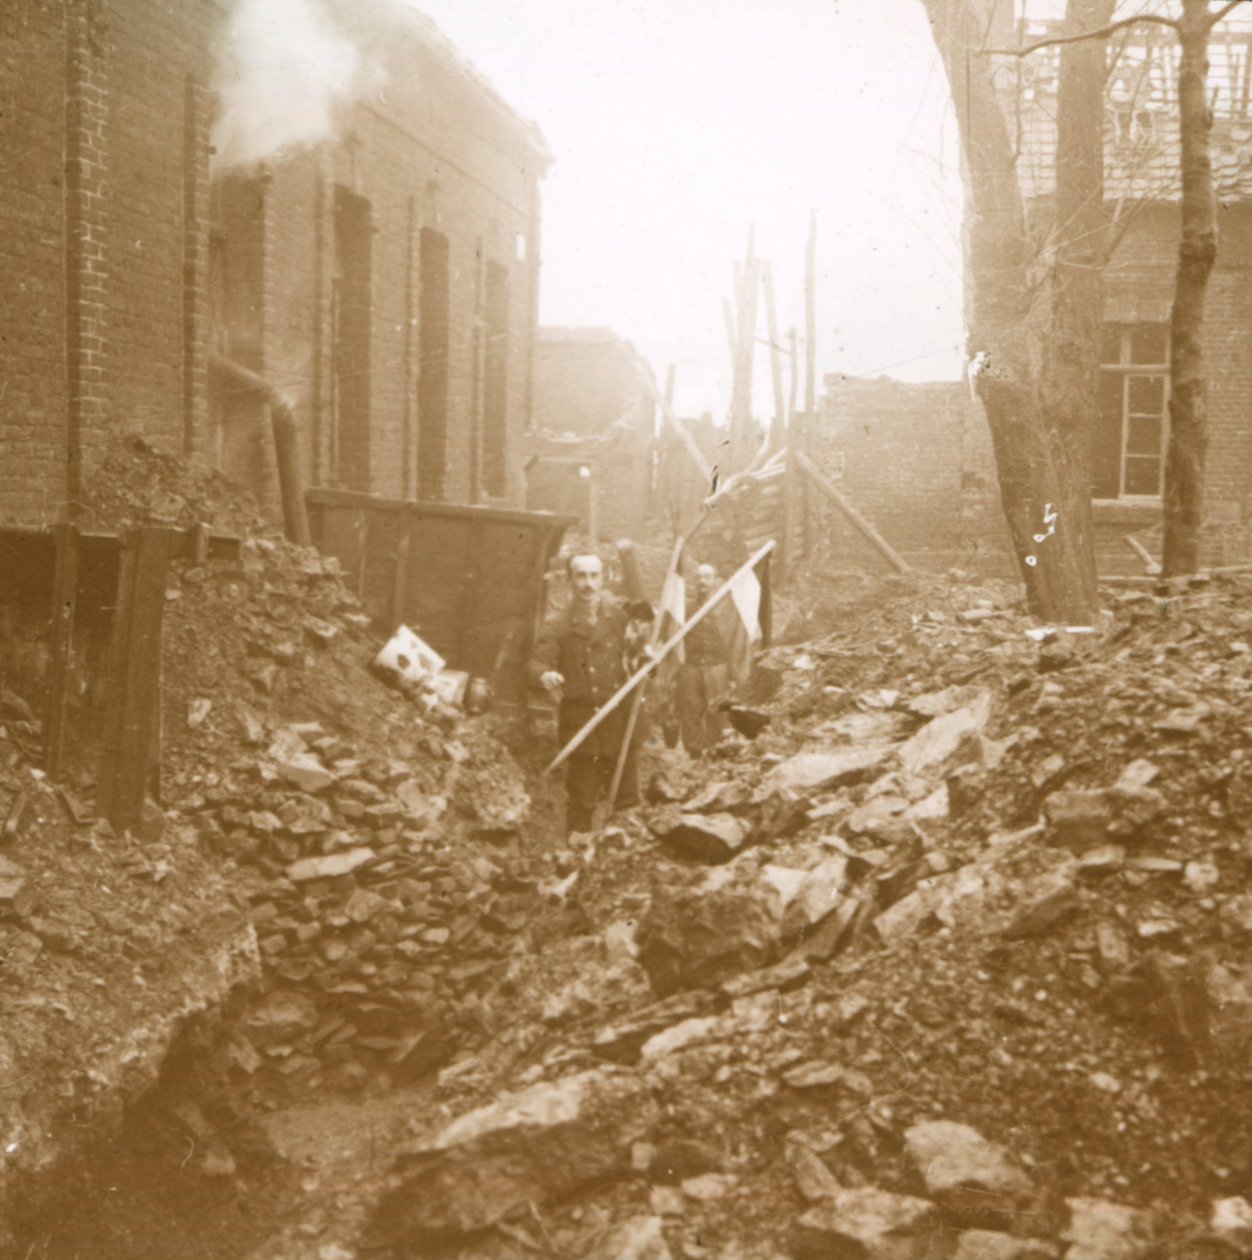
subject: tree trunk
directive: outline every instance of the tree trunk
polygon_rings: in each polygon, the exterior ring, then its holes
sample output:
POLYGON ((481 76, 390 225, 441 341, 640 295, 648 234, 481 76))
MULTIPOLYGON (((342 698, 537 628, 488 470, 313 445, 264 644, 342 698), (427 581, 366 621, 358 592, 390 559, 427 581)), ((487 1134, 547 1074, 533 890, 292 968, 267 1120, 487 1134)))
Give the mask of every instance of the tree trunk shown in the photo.
POLYGON ((1181 54, 1178 85, 1182 171, 1181 238, 1171 322, 1170 377, 1170 433, 1165 478, 1163 576, 1192 574, 1198 569, 1207 440, 1207 385, 1202 336, 1206 289, 1217 251, 1216 211, 1210 154, 1212 116, 1206 100, 1207 48, 1212 21, 1204 0, 1183 0, 1183 15, 1178 32, 1181 54))
MULTIPOLYGON (((956 108, 966 188, 965 242, 969 354, 989 356, 989 366, 976 379, 976 389, 986 411, 995 454, 1002 502, 1030 610, 1043 620, 1090 623, 1098 606, 1090 530, 1087 417, 1094 414, 1095 394, 1087 320, 1100 317, 1080 283, 1060 283, 1051 321, 1063 334, 1045 366, 1032 351, 1032 297, 1026 272, 1030 257, 1013 141, 991 76, 996 64, 980 52, 989 26, 987 0, 925 0, 956 108), (1066 318, 1080 321, 1074 329, 1065 329, 1066 318)), ((1079 200, 1088 195, 1092 162, 1102 163, 1102 133, 1098 124, 1074 128, 1085 144, 1095 143, 1097 157, 1076 160, 1066 194, 1079 200)), ((1074 255, 1092 245, 1068 227, 1061 235, 1070 241, 1074 255)), ((1073 90, 1077 70, 1062 78, 1063 95, 1073 90)), ((1104 76, 1101 60, 1096 89, 1102 93, 1104 76)), ((1082 104, 1062 110, 1071 121, 1082 104)), ((1083 9, 1100 0, 1082 0, 1083 9)), ((1102 102, 1094 117, 1102 119, 1102 102)))
MULTIPOLYGON (((1074 590, 1066 596, 1066 606, 1090 620, 1098 604, 1091 508, 1091 445, 1097 400, 1108 222, 1103 202, 1104 140, 1105 40, 1088 40, 1061 46, 1059 64, 1055 203, 1049 337, 1044 342, 1039 394, 1058 482, 1056 534, 1039 546, 1046 547, 1056 540, 1069 554, 1062 563, 1064 576, 1073 582, 1074 590)), ((1112 19, 1116 0, 1070 0, 1066 23, 1072 30, 1096 30, 1112 19)))

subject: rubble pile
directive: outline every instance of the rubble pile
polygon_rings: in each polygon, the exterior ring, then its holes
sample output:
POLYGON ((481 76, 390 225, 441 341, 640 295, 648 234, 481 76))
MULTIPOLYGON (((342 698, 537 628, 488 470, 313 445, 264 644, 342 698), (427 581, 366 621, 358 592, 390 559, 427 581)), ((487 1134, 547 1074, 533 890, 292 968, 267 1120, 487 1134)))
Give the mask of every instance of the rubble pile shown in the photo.
MULTIPOLYGON (((1036 627, 1009 586, 916 576, 832 589, 806 625, 819 636, 770 649, 729 711, 726 739, 698 762, 654 744, 644 761, 645 803, 594 835, 560 843, 535 831, 550 804, 533 774, 548 752, 530 736, 506 753, 503 726, 400 693, 366 668, 378 644, 333 562, 248 526, 239 560, 175 565, 166 608, 161 836, 142 845, 145 861, 175 839, 223 878, 246 915, 264 981, 230 1028, 230 1073, 259 1102, 295 1095, 264 1122, 276 1150, 300 1171, 275 1232, 248 1260, 352 1260, 361 1255, 501 1260, 786 1260, 833 1256, 885 1260, 1235 1260, 1252 1245, 1252 898, 1247 890, 1251 793, 1252 583, 1232 575, 1164 596, 1117 593, 1094 628, 1036 627), (361 1091, 349 1110, 324 1087, 361 1091)), ((0 899, 29 879, 29 849, 0 868, 0 899)))
POLYGON ((166 1055, 187 1019, 224 1001, 233 988, 257 980, 260 969, 256 938, 229 884, 202 852, 192 827, 154 826, 141 837, 117 835, 65 789, 52 786, 33 763, 38 760, 37 722, 20 698, 5 690, 0 693, 0 1013, 0 1254, 5 1254, 9 1178, 50 1166, 155 1085, 166 1055))
MULTIPOLYGON (((1251 1244, 1252 949, 1242 768, 1252 737, 1249 585, 1231 578, 1169 599, 1119 599, 1094 634, 1038 631, 996 588, 900 584, 826 638, 766 654, 752 700, 761 734, 729 736, 713 757, 694 765, 661 754, 645 808, 556 861, 569 873, 558 893, 586 927, 510 964, 514 1030, 441 1071, 437 1114, 408 1117, 409 1138, 379 1194, 355 1188, 347 1231, 325 1212, 304 1219, 316 1245, 393 1255, 630 1257, 763 1260, 810 1256, 1234 1260, 1251 1244), (576 1166, 538 1154, 552 1144, 583 1153, 576 1166)), ((305 1255, 297 1238, 286 1235, 261 1255, 305 1255)))
POLYGON ((530 803, 519 772, 484 718, 470 720, 444 703, 423 707, 367 668, 378 644, 356 598, 341 584, 337 561, 275 539, 253 538, 244 542, 241 564, 214 561, 176 569, 165 629, 166 793, 168 806, 193 824, 214 852, 242 869, 270 992, 241 1024, 235 1065, 263 1087, 312 1090, 324 1083, 346 1088, 412 1079, 445 1057, 460 1036, 480 1036, 491 1021, 480 1002, 540 900, 533 868, 518 841, 530 803))
MULTIPOLYGON (((192 872, 193 883, 229 907, 261 967, 255 999, 239 1019, 228 1053, 235 1077, 269 1098, 330 1084, 345 1088, 410 1080, 438 1062, 462 1039, 482 1039, 493 1018, 483 1003, 539 901, 534 871, 518 840, 530 805, 520 772, 496 734, 500 723, 404 693, 368 667, 379 643, 358 600, 344 587, 336 560, 288 543, 263 521, 250 497, 220 475, 127 439, 119 441, 84 493, 89 526, 117 529, 135 523, 208 524, 214 532, 238 539, 237 558, 171 562, 163 627, 160 809, 149 808, 141 837, 112 837, 94 831, 93 847, 142 855, 145 869, 159 869, 166 897, 192 872)), ((26 712, 27 758, 38 761, 38 720, 26 712)), ((65 798, 77 819, 91 820, 90 796, 65 798)), ((154 928, 140 937, 159 956, 168 941, 154 928)), ((204 912, 174 895, 169 912, 204 912)))

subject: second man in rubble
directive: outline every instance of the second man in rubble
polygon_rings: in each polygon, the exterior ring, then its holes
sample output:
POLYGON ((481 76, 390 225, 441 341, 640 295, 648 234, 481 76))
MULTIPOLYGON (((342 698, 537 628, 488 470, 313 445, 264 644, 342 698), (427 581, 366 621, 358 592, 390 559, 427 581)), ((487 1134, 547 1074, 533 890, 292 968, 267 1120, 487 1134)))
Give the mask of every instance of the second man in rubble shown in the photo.
MULTIPOLYGON (((732 644, 735 614, 731 599, 725 598, 689 632, 683 646, 683 658, 677 672, 675 703, 683 747, 690 757, 697 757, 716 746, 722 737, 725 727, 724 703, 735 680, 732 676, 732 644)), ((719 586, 719 576, 713 565, 705 563, 696 567, 694 588, 687 600, 686 616, 688 620, 719 586)))

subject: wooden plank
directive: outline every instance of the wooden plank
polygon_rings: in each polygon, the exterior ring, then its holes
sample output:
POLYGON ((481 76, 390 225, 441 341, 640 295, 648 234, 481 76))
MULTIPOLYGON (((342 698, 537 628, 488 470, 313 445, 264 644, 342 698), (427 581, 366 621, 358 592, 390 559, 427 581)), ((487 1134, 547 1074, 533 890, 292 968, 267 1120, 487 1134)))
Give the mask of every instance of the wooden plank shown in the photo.
POLYGON ((761 593, 759 615, 759 622, 762 634, 761 649, 765 650, 772 646, 773 638, 772 570, 773 553, 766 553, 757 570, 761 593))
POLYGON ((54 527, 55 562, 51 608, 51 651, 44 722, 44 767, 53 780, 60 776, 63 765, 69 689, 69 666, 73 649, 79 561, 79 533, 72 524, 62 523, 54 527))
POLYGON ((775 403, 775 411, 768 444, 771 450, 778 450, 783 444, 786 426, 786 415, 781 358, 781 348, 779 344, 772 270, 772 264, 765 262, 763 270, 763 287, 766 310, 772 380, 775 403))
POLYGON ((159 719, 160 671, 153 666, 161 650, 161 628, 165 601, 166 571, 173 540, 173 531, 145 526, 129 535, 124 542, 110 658, 109 699, 97 796, 98 809, 118 830, 135 829, 141 820, 159 719))
POLYGON ((802 470, 810 482, 822 491, 873 547, 900 573, 911 572, 911 567, 890 545, 877 530, 848 500, 803 452, 794 452, 798 467, 802 470))
POLYGON ((370 526, 369 513, 363 508, 358 508, 353 517, 357 549, 356 556, 356 567, 354 572, 355 592, 366 603, 366 587, 365 583, 370 539, 370 526))
POLYGON ((307 492, 306 497, 311 505, 359 510, 398 511, 409 507, 422 516, 522 524, 532 523, 537 519, 545 521, 561 520, 567 528, 577 523, 573 517, 554 513, 465 505, 458 505, 388 498, 355 491, 315 488, 307 492))

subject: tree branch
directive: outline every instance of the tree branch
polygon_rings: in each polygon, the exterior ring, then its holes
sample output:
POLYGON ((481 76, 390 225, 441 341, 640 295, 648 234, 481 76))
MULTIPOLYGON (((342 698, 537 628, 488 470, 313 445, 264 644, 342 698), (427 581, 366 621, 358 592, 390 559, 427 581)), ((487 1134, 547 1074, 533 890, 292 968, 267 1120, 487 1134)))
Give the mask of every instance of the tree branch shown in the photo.
MULTIPOLYGON (((1072 35, 1046 38, 1019 49, 984 49, 985 54, 1025 56, 1044 48, 1097 39, 1104 39, 1118 31, 1139 23, 1149 23, 1166 26, 1176 31, 1180 29, 1179 21, 1157 15, 1144 14, 1121 19, 1097 29, 1072 35)), ((1242 0, 1232 0, 1213 20, 1219 20, 1242 0)))
POLYGON ((1230 0, 1215 14, 1210 15, 1208 26, 1210 30, 1220 22, 1231 12, 1241 4, 1244 0, 1230 0))

